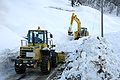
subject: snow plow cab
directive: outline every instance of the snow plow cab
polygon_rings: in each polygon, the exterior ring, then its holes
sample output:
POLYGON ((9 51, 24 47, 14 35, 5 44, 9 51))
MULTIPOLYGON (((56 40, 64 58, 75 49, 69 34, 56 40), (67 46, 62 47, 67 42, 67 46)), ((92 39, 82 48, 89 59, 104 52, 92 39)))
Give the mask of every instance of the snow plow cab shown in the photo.
POLYGON ((61 61, 64 61, 62 60, 57 61, 59 60, 57 59, 63 59, 64 56, 58 56, 61 55, 65 55, 62 53, 63 54, 59 53, 59 55, 55 52, 55 48, 54 50, 55 45, 53 45, 52 35, 50 32, 50 39, 48 36, 49 31, 48 33, 47 30, 42 30, 39 28, 36 30, 29 30, 27 36, 27 41, 24 40, 21 40, 20 54, 15 61, 15 70, 17 74, 21 74, 25 72, 26 70, 26 68, 40 68, 42 73, 46 74, 50 73, 52 67, 57 67, 57 63, 61 61), (25 41, 25 45, 23 45, 24 41, 25 41))

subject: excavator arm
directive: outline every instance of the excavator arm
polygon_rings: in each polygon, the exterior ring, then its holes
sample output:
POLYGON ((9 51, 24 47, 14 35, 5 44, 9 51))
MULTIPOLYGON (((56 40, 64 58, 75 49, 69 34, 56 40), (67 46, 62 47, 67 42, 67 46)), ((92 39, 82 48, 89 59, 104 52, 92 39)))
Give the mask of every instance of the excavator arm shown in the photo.
POLYGON ((74 19, 74 15, 76 14, 72 13, 70 24, 68 31, 68 35, 73 35, 72 28, 73 21, 74 19))
POLYGON ((77 31, 74 32, 74 38, 75 40, 80 38, 81 25, 81 23, 79 19, 77 18, 77 14, 76 16, 73 12, 71 18, 70 26, 68 30, 68 35, 71 35, 69 36, 73 35, 72 29, 73 21, 75 20, 77 24, 77 31))

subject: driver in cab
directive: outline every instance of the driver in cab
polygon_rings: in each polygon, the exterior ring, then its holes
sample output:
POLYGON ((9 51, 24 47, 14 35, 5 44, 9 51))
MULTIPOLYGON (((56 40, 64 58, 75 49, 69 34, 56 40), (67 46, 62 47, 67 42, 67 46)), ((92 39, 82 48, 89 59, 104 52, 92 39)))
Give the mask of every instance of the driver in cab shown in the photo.
POLYGON ((35 41, 35 43, 41 43, 42 41, 43 40, 39 38, 38 35, 39 34, 36 34, 35 41))

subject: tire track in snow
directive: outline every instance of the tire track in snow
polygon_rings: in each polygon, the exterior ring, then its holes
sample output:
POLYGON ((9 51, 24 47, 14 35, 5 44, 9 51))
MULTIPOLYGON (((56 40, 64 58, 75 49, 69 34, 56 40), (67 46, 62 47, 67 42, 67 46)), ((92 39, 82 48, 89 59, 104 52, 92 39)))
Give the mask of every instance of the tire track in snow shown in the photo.
POLYGON ((52 69, 51 73, 47 75, 42 74, 40 70, 41 69, 29 69, 25 72, 27 73, 21 74, 14 74, 8 77, 6 80, 50 80, 55 77, 58 70, 61 66, 61 65, 62 64, 58 65, 58 67, 54 69, 52 69))
POLYGON ((70 12, 74 12, 75 10, 64 9, 59 7, 57 7, 49 6, 49 8, 60 10, 70 12))

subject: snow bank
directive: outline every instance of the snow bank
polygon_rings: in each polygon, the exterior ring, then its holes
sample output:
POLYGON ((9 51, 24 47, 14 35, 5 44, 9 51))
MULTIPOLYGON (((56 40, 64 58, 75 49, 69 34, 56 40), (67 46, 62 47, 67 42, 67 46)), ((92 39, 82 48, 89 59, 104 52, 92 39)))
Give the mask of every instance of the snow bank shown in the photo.
POLYGON ((6 80, 4 79, 10 75, 10 74, 14 74, 15 73, 14 70, 14 61, 13 63, 11 59, 14 59, 15 58, 17 54, 16 50, 5 49, 5 50, 0 51, 0 80, 6 80))
POLYGON ((0 38, 1 36, 0 41, 0 50, 6 49, 10 49, 19 48, 20 44, 20 42, 22 38, 20 37, 15 33, 6 27, 1 25, 0 26, 0 38))
MULTIPOLYGON (((120 67, 119 69, 120 63, 119 63, 120 61, 118 55, 119 54, 114 53, 112 49, 109 47, 109 43, 105 40, 107 39, 96 37, 98 38, 93 38, 89 37, 85 39, 84 38, 82 44, 80 40, 79 41, 75 41, 73 42, 74 44, 74 51, 70 52, 67 56, 66 63, 65 65, 67 65, 64 70, 63 72, 60 80, 72 79, 73 80, 73 79, 86 80, 104 80, 102 79, 107 80, 111 79, 114 80, 119 80, 120 78, 120 67)), ((73 50, 73 45, 72 47, 70 43, 69 45, 70 46, 66 45, 66 48, 68 48, 72 50, 73 50)), ((67 51, 66 49, 65 51, 67 51)))
POLYGON ((115 53, 120 54, 120 43, 119 45, 120 37, 120 32, 113 32, 115 33, 107 34, 105 36, 106 40, 110 42, 108 43, 112 44, 110 45, 112 49, 113 49, 115 53))

